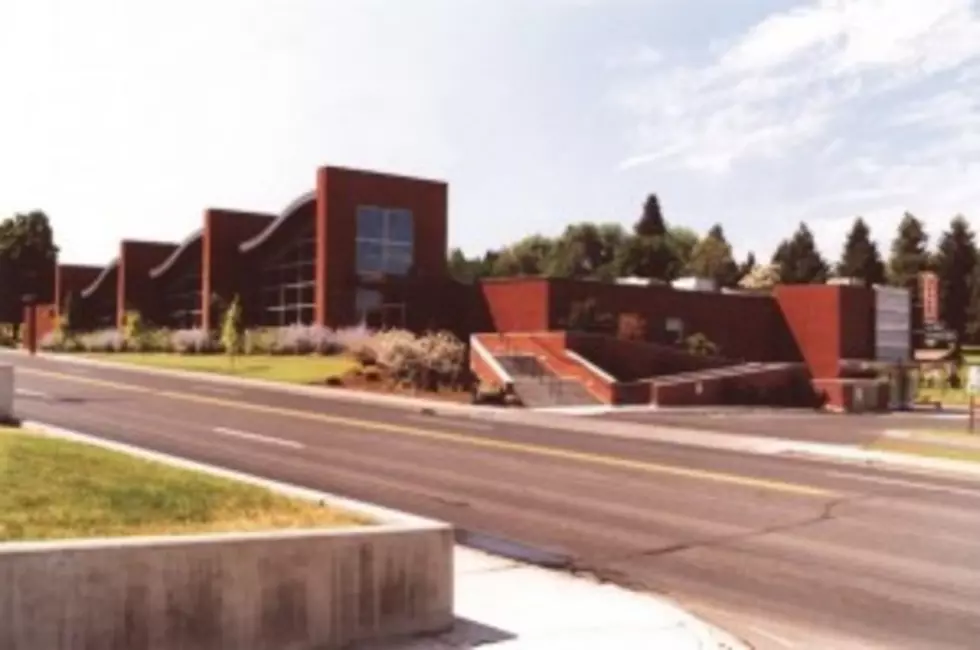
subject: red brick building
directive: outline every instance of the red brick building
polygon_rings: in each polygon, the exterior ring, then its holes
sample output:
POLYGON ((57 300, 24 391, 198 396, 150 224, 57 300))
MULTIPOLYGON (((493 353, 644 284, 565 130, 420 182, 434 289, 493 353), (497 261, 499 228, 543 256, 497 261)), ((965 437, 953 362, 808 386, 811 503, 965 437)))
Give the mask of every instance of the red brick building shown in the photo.
MULTIPOLYGON (((247 325, 279 326, 297 323, 340 327, 365 321, 374 326, 451 329, 464 338, 476 333, 498 333, 487 345, 504 345, 498 334, 510 335, 505 345, 523 347, 566 375, 579 378, 601 401, 720 401, 721 379, 698 377, 655 385, 650 377, 715 371, 720 367, 745 369, 724 376, 757 377, 751 381, 771 384, 801 373, 834 403, 847 404, 857 364, 883 359, 880 342, 889 336, 889 364, 903 359, 901 309, 884 331, 878 325, 882 292, 859 286, 781 286, 770 294, 691 291, 665 287, 535 278, 502 279, 467 285, 452 281, 447 274, 448 187, 446 183, 336 167, 319 168, 311 191, 297 198, 276 215, 221 209, 204 210, 201 227, 180 243, 122 241, 118 256, 102 269, 65 265, 57 268, 54 291, 58 306, 73 293, 79 328, 120 326, 127 310, 137 310, 145 320, 164 327, 218 329, 224 308, 238 296, 247 325), (570 314, 585 301, 614 324, 626 315, 643 320, 646 340, 630 343, 608 336, 570 334, 535 341, 526 334, 571 330, 570 314), (702 334, 720 348, 718 359, 703 359, 681 352, 674 344, 693 334, 702 334)), ((487 365, 474 358, 475 371, 489 372, 487 365)))

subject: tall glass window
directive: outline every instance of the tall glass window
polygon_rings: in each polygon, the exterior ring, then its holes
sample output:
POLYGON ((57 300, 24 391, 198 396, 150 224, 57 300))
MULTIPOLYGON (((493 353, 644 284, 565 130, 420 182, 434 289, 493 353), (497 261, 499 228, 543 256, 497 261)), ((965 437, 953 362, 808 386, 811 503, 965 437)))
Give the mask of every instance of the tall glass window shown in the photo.
POLYGON ((406 275, 414 263, 414 228, 413 213, 406 209, 383 208, 372 206, 360 206, 357 212, 356 267, 358 274, 366 274, 381 273, 393 275, 406 275))
POLYGON ((171 326, 178 328, 189 328, 201 326, 201 277, 199 272, 193 271, 173 279, 164 290, 165 311, 171 326))
POLYGON ((262 266, 260 274, 260 297, 262 324, 266 326, 283 326, 295 324, 312 324, 315 316, 315 271, 316 245, 313 219, 307 219, 305 226, 262 266))

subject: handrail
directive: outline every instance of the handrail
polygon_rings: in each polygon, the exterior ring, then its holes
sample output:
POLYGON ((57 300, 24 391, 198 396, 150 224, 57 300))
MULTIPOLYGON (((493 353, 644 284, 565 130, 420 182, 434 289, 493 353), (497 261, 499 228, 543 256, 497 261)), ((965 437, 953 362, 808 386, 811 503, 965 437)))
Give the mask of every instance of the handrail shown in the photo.
POLYGON ((494 356, 486 348, 479 339, 477 335, 470 335, 470 346, 491 369, 503 383, 505 388, 513 385, 514 380, 494 356))

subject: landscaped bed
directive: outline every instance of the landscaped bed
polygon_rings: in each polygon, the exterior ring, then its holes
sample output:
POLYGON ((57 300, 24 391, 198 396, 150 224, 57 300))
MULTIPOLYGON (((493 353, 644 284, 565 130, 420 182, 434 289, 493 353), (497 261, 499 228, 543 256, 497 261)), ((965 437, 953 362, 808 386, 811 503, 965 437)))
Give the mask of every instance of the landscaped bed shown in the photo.
MULTIPOLYGON (((40 342, 41 350, 52 353, 72 354, 95 359, 166 369, 196 371, 297 384, 321 385, 365 391, 429 397, 459 402, 473 400, 473 378, 468 370, 466 345, 449 332, 431 332, 419 335, 405 330, 373 331, 363 327, 334 330, 326 327, 297 325, 243 330, 226 326, 220 334, 199 329, 171 330, 144 327, 134 314, 124 328, 82 332, 67 330, 62 322, 40 342)), ((496 402, 500 392, 488 386, 474 392, 487 401, 496 402)))
POLYGON ((0 541, 44 540, 69 538, 263 531, 269 530, 361 526, 373 524, 368 518, 305 501, 280 496, 262 488, 173 467, 79 443, 51 438, 18 429, 0 428, 0 541))

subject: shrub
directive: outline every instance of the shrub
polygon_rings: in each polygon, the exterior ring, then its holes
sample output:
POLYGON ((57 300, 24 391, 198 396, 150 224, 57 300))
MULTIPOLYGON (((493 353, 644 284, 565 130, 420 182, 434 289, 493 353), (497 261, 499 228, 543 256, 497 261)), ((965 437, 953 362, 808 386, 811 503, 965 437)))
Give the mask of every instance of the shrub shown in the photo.
POLYGON ((685 346, 690 354, 701 356, 717 356, 719 352, 718 346, 702 333, 695 333, 685 339, 685 346))
POLYGON ((60 352, 64 350, 66 340, 61 330, 57 328, 43 335, 37 344, 40 350, 52 352, 60 352))
POLYGON ((0 326, 0 347, 16 347, 15 329, 13 325, 8 323, 2 323, 0 326))
POLYGON ((142 351, 143 347, 142 337, 144 333, 143 321, 139 312, 134 310, 125 311, 124 317, 122 334, 124 339, 126 349, 133 350, 142 351))
POLYGON ((276 330, 265 328, 247 330, 244 334, 243 339, 243 350, 246 355, 257 355, 272 354, 276 346, 277 336, 276 330))
POLYGON ((79 337, 79 342, 83 350, 87 352, 120 352, 126 349, 126 339, 123 333, 117 329, 106 329, 84 334, 79 337))
POLYGON ((375 335, 373 339, 373 349, 377 363, 392 380, 410 384, 415 387, 435 389, 442 385, 455 384, 465 369, 466 346, 449 332, 430 333, 420 338, 405 330, 389 330, 375 335))
POLYGON ((139 350, 146 352, 169 352, 173 351, 172 340, 172 331, 165 329, 145 329, 138 338, 139 350))
POLYGON ((170 351, 180 354, 203 354, 217 352, 217 346, 211 333, 201 328, 191 328, 187 329, 177 330, 169 333, 169 347, 170 351))
POLYGON ((338 330, 334 332, 334 338, 340 349, 350 354, 363 365, 371 365, 376 362, 375 341, 375 333, 362 324, 357 326, 338 330))
POLYGON ((276 339, 274 351, 280 354, 337 354, 343 350, 335 332, 329 328, 316 325, 302 325, 298 324, 276 329, 276 339))
POLYGON ((618 321, 617 334, 617 338, 630 341, 645 341, 647 338, 647 322, 640 314, 630 313, 620 314, 618 321))

